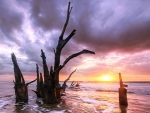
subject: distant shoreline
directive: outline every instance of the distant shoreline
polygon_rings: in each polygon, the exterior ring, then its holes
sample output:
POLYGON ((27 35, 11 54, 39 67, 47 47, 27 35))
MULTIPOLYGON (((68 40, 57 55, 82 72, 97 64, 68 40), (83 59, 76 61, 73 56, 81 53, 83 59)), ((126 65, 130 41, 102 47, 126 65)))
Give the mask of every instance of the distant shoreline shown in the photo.
MULTIPOLYGON (((74 81, 75 82, 82 82, 80 83, 84 82, 97 83, 119 83, 119 81, 117 82, 118 81, 111 82, 113 81, 109 82, 104 81, 106 82, 98 81, 74 81)), ((124 81, 124 83, 150 83, 150 81, 124 81)), ((0 83, 13 83, 13 81, 0 81, 0 83)), ((65 81, 61 81, 59 82, 63 82, 65 81)), ((72 81, 68 81, 68 82, 72 82, 72 81)), ((28 81, 27 80, 27 82, 28 82, 28 81)))

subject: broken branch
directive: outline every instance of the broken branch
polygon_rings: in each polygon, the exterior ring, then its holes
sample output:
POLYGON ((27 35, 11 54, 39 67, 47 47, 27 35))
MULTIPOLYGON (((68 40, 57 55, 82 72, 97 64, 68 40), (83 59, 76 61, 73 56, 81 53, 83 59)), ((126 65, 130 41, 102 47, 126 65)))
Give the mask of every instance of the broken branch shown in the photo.
POLYGON ((66 21, 63 28, 62 32, 59 38, 59 39, 63 39, 63 36, 64 34, 69 21, 70 14, 72 9, 72 6, 70 9, 70 1, 68 4, 67 16, 66 21))
POLYGON ((36 77, 36 79, 30 82, 26 83, 27 86, 32 83, 36 81, 37 79, 36 77))
POLYGON ((68 62, 70 60, 75 57, 79 56, 79 55, 87 53, 91 54, 95 54, 95 52, 88 50, 83 50, 79 52, 74 54, 73 54, 67 58, 64 62, 62 66, 60 64, 59 69, 60 71, 68 62))
POLYGON ((77 69, 75 69, 69 76, 64 82, 65 83, 69 80, 71 76, 77 69))

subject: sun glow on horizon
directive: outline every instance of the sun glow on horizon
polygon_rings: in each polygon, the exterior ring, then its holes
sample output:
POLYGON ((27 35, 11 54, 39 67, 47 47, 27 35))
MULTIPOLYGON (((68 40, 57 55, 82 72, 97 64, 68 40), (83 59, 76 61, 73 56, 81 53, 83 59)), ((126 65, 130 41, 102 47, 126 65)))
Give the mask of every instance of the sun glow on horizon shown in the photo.
POLYGON ((113 81, 112 77, 109 75, 104 75, 100 77, 99 76, 99 81, 101 81, 108 82, 113 81))

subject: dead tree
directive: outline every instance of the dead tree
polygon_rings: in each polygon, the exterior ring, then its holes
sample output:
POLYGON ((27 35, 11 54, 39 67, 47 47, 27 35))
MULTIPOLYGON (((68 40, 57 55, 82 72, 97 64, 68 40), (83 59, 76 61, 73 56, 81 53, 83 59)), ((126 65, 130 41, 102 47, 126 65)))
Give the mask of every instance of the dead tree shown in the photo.
POLYGON ((72 8, 72 6, 70 9, 70 1, 68 5, 67 16, 66 21, 63 27, 63 29, 59 37, 58 43, 56 49, 54 49, 54 57, 55 55, 54 62, 54 70, 52 66, 51 67, 50 72, 48 69, 46 62, 46 58, 45 54, 42 49, 41 51, 41 55, 43 62, 44 77, 44 81, 43 85, 44 89, 43 94, 44 92, 44 103, 46 103, 47 104, 60 102, 61 98, 61 94, 60 93, 61 87, 59 83, 59 73, 64 66, 72 59, 82 54, 88 53, 91 54, 96 54, 92 51, 87 50, 83 50, 74 54, 70 55, 63 63, 64 64, 60 65, 60 60, 61 52, 64 46, 65 46, 75 33, 76 32, 75 28, 67 37, 67 38, 64 39, 64 34, 66 30, 66 28, 68 24, 72 8))
POLYGON ((16 86, 14 86, 16 98, 16 103, 19 102, 28 102, 28 90, 27 86, 31 83, 35 81, 36 81, 36 79, 28 83, 25 83, 25 81, 20 69, 18 65, 17 60, 14 53, 12 53, 11 56, 14 67, 14 72, 15 78, 14 85, 16 86))
POLYGON ((128 106, 127 97, 127 90, 123 87, 127 87, 127 85, 123 84, 122 80, 121 73, 119 73, 120 86, 119 91, 119 104, 121 105, 128 106))

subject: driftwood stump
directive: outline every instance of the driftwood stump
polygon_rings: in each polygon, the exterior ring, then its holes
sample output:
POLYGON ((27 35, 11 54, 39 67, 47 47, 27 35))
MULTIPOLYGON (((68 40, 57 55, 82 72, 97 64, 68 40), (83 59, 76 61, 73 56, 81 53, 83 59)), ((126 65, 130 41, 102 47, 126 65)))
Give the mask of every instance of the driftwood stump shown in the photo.
POLYGON ((16 103, 21 102, 28 102, 28 90, 27 86, 31 83, 35 81, 36 81, 36 79, 28 83, 25 83, 25 81, 20 69, 18 65, 16 57, 14 53, 11 54, 13 64, 14 66, 14 71, 15 79, 14 83, 15 87, 14 85, 16 99, 16 103))
POLYGON ((16 103, 21 102, 26 102, 24 103, 28 102, 28 92, 26 84, 22 83, 17 84, 16 82, 14 87, 15 89, 16 103))
POLYGON ((120 84, 119 93, 119 104, 121 105, 128 106, 127 95, 127 89, 123 88, 128 86, 124 84, 123 85, 121 74, 120 72, 119 75, 120 84))

